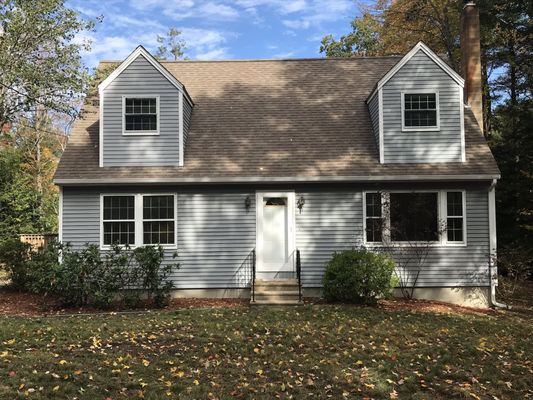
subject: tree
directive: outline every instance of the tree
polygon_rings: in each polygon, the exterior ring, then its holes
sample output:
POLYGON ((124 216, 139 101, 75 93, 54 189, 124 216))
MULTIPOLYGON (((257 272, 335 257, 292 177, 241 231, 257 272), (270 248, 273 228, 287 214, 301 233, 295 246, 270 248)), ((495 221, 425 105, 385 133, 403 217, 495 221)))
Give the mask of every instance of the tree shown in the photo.
POLYGON ((18 118, 29 113, 34 113, 40 107, 73 116, 77 115, 78 108, 72 105, 72 100, 83 93, 88 77, 87 71, 83 66, 81 58, 82 51, 89 50, 89 43, 79 43, 73 40, 78 35, 94 27, 94 22, 80 19, 77 12, 66 7, 63 0, 5 0, 0 3, 0 84, 0 132, 6 124, 16 123, 18 118))
POLYGON ((157 50, 156 54, 156 58, 160 60, 166 60, 170 57, 173 57, 174 60, 182 59, 186 48, 186 43, 181 37, 182 32, 174 28, 170 28, 166 36, 157 35, 157 42, 160 44, 157 50))
POLYGON ((380 41, 380 37, 382 30, 382 24, 376 17, 369 12, 365 12, 362 17, 356 18, 352 21, 352 33, 342 36, 337 42, 331 34, 323 38, 321 42, 320 52, 325 53, 327 57, 342 57, 365 56, 371 56, 380 55, 383 51, 380 41))
POLYGON ((435 51, 446 54, 454 68, 458 68, 458 58, 459 52, 457 39, 459 31, 460 2, 453 0, 400 0, 393 3, 387 0, 379 0, 372 7, 364 6, 361 11, 361 16, 355 18, 351 23, 352 33, 341 37, 337 42, 331 35, 323 38, 320 50, 329 57, 346 57, 364 55, 379 55, 402 54, 410 50, 418 41, 422 41, 429 45, 435 51))

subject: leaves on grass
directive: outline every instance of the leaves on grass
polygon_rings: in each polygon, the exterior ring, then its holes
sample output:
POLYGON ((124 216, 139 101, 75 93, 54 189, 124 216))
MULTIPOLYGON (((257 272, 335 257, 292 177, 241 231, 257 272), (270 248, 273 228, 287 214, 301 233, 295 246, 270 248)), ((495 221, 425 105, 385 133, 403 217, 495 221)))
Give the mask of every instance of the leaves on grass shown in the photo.
POLYGON ((506 317, 437 315, 428 313, 423 315, 376 309, 335 306, 315 306, 296 309, 261 309, 185 310, 167 313, 78 317, 65 319, 7 319, 0 334, 0 342, 4 347, 0 352, 0 375, 5 377, 0 385, 0 398, 28 397, 39 399, 58 397, 83 399, 156 398, 307 398, 311 393, 317 398, 384 398, 397 399, 407 397, 435 398, 452 396, 464 398, 522 398, 531 394, 529 387, 533 366, 531 355, 533 351, 525 322, 506 317))

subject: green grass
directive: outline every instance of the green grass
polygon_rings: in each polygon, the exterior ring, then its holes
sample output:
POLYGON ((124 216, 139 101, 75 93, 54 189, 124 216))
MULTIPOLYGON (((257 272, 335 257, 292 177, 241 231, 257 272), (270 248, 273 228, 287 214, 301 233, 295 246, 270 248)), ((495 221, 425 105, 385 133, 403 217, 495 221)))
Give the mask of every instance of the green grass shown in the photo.
POLYGON ((509 313, 494 315, 412 313, 346 306, 314 306, 275 308, 193 309, 143 314, 28 318, 0 317, 0 399, 28 398, 35 399, 118 399, 136 397, 151 399, 178 398, 258 398, 397 398, 431 399, 448 398, 516 398, 533 397, 533 343, 531 339, 531 320, 517 317, 509 313))

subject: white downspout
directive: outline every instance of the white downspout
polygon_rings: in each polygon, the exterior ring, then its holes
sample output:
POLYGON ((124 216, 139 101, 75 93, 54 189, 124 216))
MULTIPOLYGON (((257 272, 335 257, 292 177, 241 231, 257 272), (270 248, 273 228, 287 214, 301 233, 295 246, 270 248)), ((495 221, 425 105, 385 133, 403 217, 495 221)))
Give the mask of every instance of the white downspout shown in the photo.
POLYGON ((508 304, 501 303, 496 300, 496 287, 498 284, 498 275, 496 259, 497 255, 496 219, 495 189, 497 180, 493 179, 489 189, 488 196, 489 227, 490 246, 489 253, 490 254, 489 261, 490 296, 491 295, 490 301, 492 306, 494 307, 510 309, 511 308, 508 304))

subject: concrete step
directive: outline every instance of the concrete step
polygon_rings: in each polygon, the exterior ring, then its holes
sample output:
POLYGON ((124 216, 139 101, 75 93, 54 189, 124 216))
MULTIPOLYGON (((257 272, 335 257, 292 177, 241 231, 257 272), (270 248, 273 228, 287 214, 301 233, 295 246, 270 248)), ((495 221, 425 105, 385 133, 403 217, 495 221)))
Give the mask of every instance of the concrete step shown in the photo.
POLYGON ((298 286, 298 282, 297 279, 274 279, 270 280, 260 279, 256 279, 255 283, 256 287, 259 286, 294 286, 294 285, 298 286))
POLYGON ((264 301, 273 300, 287 300, 289 301, 298 300, 299 298, 298 294, 292 295, 268 295, 256 294, 255 296, 255 300, 266 300, 264 301))
POLYGON ((270 288, 256 288, 255 293, 256 296, 259 295, 267 296, 271 295, 284 296, 282 295, 289 296, 298 296, 299 294, 298 287, 294 290, 285 289, 283 290, 274 290, 270 288))

